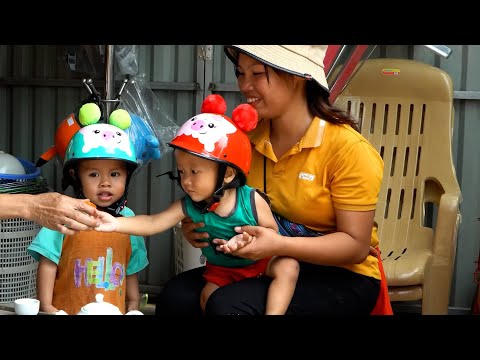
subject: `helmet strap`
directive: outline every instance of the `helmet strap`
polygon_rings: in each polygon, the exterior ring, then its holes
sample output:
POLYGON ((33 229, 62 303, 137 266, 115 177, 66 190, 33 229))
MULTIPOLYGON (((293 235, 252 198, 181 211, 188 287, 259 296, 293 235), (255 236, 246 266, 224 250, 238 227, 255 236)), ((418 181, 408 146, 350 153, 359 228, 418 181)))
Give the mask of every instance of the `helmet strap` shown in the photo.
POLYGON ((181 187, 180 178, 179 176, 175 176, 172 171, 168 171, 156 176, 157 177, 163 176, 164 175, 168 175, 168 176, 171 180, 175 180, 180 187, 181 187))
POLYGON ((219 163, 219 167, 218 169, 216 186, 217 190, 215 191, 211 200, 209 201, 203 201, 197 202, 191 201, 194 205, 201 213, 205 213, 215 211, 219 204, 221 198, 223 197, 225 188, 224 183, 224 179, 226 171, 227 166, 223 163, 219 163))
POLYGON ((105 208, 100 208, 100 210, 102 210, 110 214, 115 217, 119 217, 123 216, 120 213, 126 205, 127 201, 127 191, 125 191, 124 195, 116 202, 110 205, 109 207, 105 208))
MULTIPOLYGON (((242 183, 241 179, 239 176, 238 172, 233 180, 229 183, 224 185, 224 181, 227 165, 219 162, 219 167, 217 175, 216 191, 210 201, 204 201, 196 202, 192 201, 193 205, 201 212, 203 213, 215 211, 219 204, 221 197, 223 197, 225 189, 227 189, 239 187, 242 183)), ((175 176, 172 171, 168 171, 156 176, 159 177, 164 175, 168 175, 171 180, 175 180, 179 186, 183 189, 181 185, 180 178, 179 176, 175 176)))
POLYGON ((230 183, 223 185, 215 192, 212 200, 210 205, 205 212, 210 211, 216 211, 214 210, 218 207, 220 200, 220 198, 224 196, 224 191, 228 189, 232 189, 241 186, 241 180, 237 173, 234 178, 230 183))

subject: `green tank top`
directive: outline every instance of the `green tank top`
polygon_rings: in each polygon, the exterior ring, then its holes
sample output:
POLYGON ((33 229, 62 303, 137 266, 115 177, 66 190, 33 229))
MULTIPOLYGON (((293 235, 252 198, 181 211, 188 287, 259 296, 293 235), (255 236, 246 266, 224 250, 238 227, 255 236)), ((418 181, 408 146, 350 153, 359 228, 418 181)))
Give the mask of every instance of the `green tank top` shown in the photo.
POLYGON ((204 241, 209 242, 210 246, 201 249, 208 262, 215 265, 227 267, 242 267, 256 263, 254 261, 223 253, 215 249, 215 244, 211 243, 214 238, 218 238, 228 240, 237 234, 234 230, 234 226, 253 225, 258 225, 254 199, 255 193, 255 189, 245 185, 236 189, 236 204, 234 209, 230 215, 226 217, 222 217, 213 212, 209 212, 202 214, 193 204, 192 200, 187 195, 183 200, 187 214, 191 217, 194 222, 204 222, 205 226, 195 230, 199 232, 208 232, 210 237, 204 241))

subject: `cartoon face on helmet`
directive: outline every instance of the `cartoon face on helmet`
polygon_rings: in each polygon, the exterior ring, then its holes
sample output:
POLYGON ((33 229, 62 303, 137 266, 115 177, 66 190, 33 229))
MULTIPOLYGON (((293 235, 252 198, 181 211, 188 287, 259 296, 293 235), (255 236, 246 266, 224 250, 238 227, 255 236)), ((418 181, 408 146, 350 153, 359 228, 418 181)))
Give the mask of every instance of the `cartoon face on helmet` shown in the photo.
POLYGON ((63 170, 63 178, 70 178, 68 173, 74 162, 81 159, 111 159, 122 160, 126 162, 129 169, 133 172, 137 166, 135 150, 127 134, 121 129, 113 125, 102 123, 89 125, 80 128, 70 141, 65 154, 65 160, 63 170))
POLYGON ((208 159, 226 164, 233 167, 243 175, 244 181, 249 171, 251 163, 251 146, 250 141, 246 134, 241 130, 226 116, 221 114, 207 113, 203 113, 193 117, 188 120, 181 126, 173 140, 168 145, 208 159))

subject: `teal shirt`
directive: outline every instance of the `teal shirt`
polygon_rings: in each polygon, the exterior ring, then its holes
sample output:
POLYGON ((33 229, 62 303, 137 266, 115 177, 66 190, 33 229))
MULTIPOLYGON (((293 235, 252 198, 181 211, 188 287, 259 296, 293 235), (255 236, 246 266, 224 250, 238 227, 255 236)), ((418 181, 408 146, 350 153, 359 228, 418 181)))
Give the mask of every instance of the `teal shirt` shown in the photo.
MULTIPOLYGON (((64 238, 64 234, 44 227, 39 232, 27 249, 27 251, 34 259, 38 261, 41 255, 47 258, 58 265, 62 252, 62 247, 64 238)), ((134 274, 144 269, 149 263, 144 238, 141 236, 130 235, 130 240, 132 251, 131 256, 126 271, 126 275, 134 274)), ((130 208, 126 207, 121 211, 121 215, 128 217, 136 215, 130 208)))
POLYGON ((195 222, 204 222, 206 226, 195 230, 199 232, 208 232, 211 238, 204 240, 209 242, 210 246, 201 249, 208 262, 215 265, 227 267, 242 267, 256 263, 254 261, 223 253, 215 249, 215 244, 211 243, 214 238, 218 238, 228 240, 237 234, 234 230, 234 226, 253 225, 258 225, 258 222, 254 198, 256 190, 246 185, 235 189, 237 190, 236 204, 231 214, 226 217, 222 217, 213 212, 208 212, 203 214, 195 208, 192 201, 188 196, 183 199, 183 205, 188 215, 195 222))

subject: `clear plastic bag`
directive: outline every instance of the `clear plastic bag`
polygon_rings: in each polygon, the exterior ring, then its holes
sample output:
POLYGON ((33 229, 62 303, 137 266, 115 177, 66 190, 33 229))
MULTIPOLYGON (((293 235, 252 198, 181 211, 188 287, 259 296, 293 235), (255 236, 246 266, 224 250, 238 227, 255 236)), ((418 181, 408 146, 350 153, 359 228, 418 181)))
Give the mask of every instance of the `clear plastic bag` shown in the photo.
POLYGON ((172 149, 165 145, 173 139, 179 127, 171 116, 166 112, 156 96, 150 88, 143 74, 142 76, 131 77, 121 96, 118 108, 124 109, 130 113, 132 120, 131 126, 125 130, 133 143, 137 154, 137 161, 139 164, 139 170, 152 161, 160 158, 172 149))
POLYGON ((114 49, 114 53, 116 61, 116 73, 122 75, 129 75, 134 76, 138 74, 137 48, 137 45, 115 45, 114 49))

